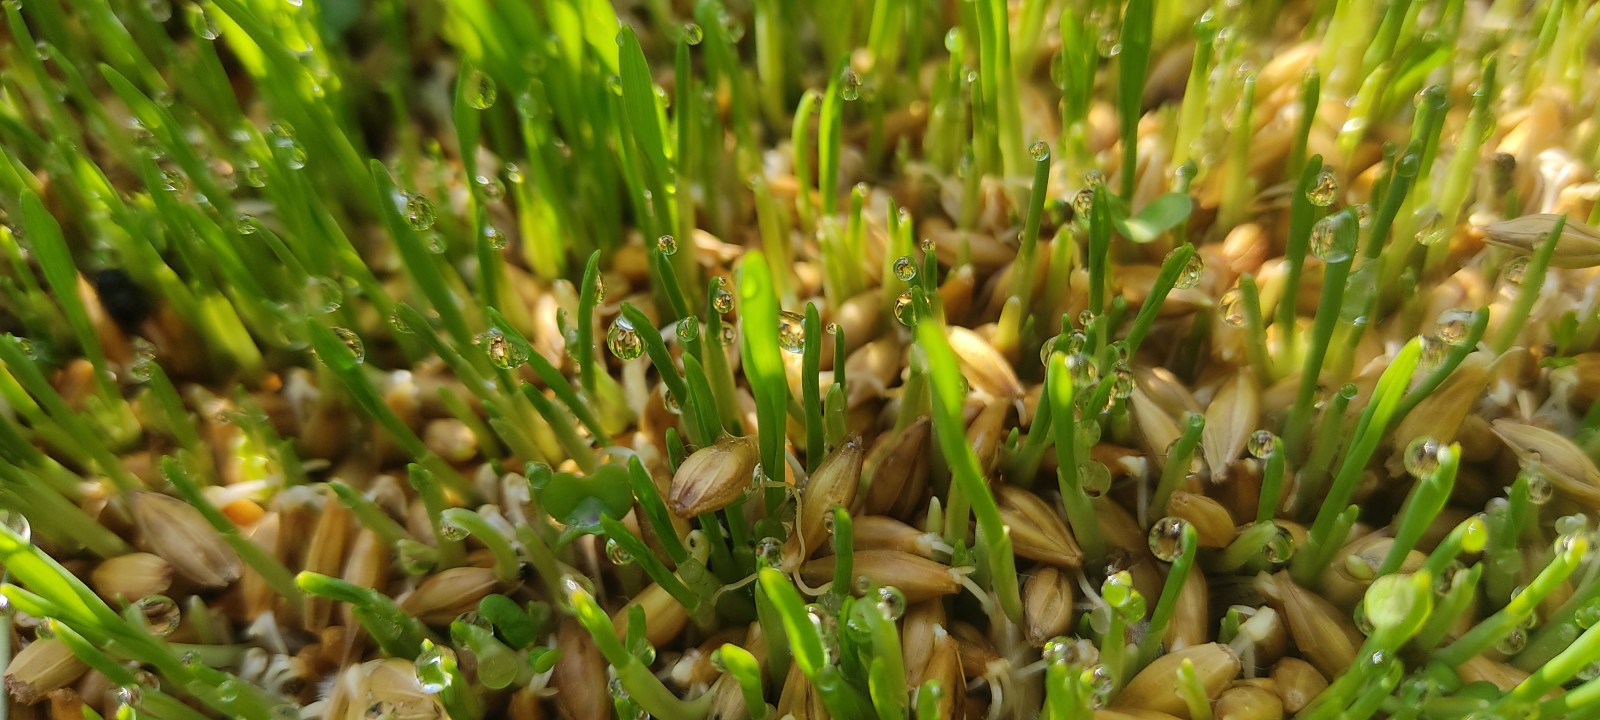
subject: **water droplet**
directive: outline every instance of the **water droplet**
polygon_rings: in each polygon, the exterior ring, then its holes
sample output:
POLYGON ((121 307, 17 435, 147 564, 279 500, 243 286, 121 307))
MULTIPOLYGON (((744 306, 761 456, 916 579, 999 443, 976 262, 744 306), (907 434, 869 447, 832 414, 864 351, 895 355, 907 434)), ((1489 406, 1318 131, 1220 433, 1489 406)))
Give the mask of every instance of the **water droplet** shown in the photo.
POLYGON ((281 704, 274 707, 270 712, 270 716, 271 720, 301 720, 301 709, 298 705, 290 704, 281 704))
POLYGON ((241 235, 254 235, 258 230, 258 221, 253 215, 245 214, 239 214, 236 219, 236 231, 241 235))
POLYGON ((894 275, 900 280, 904 282, 909 282, 915 278, 917 271, 915 263, 910 257, 904 256, 900 256, 894 261, 892 266, 894 275))
POLYGON ((735 328, 730 324, 724 324, 720 326, 720 334, 719 341, 725 347, 733 346, 737 338, 735 328))
POLYGON ((605 545, 605 550, 607 558, 613 565, 620 566, 628 565, 634 562, 634 557, 614 538, 608 538, 605 545))
POLYGON ((683 27, 683 39, 688 45, 695 46, 699 45, 703 40, 704 34, 703 29, 697 23, 686 23, 683 27))
POLYGON ((1103 58, 1109 59, 1115 57, 1121 53, 1122 46, 1118 39, 1118 33, 1109 30, 1100 35, 1096 44, 1096 49, 1099 55, 1103 58))
POLYGON ((1417 368, 1428 371, 1441 367, 1445 362, 1449 354, 1449 345, 1437 336, 1431 335, 1424 335, 1419 337, 1420 355, 1417 368))
POLYGON ((150 595, 136 601, 133 606, 136 612, 143 617, 146 629, 157 638, 165 638, 177 629, 181 621, 181 612, 176 602, 166 595, 150 595))
POLYGON ((1076 217, 1087 219, 1092 211, 1094 191, 1090 188, 1084 188, 1076 193, 1073 198, 1071 203, 1076 217))
POLYGON ((465 80, 466 84, 464 92, 467 103, 472 107, 479 110, 487 110, 495 104, 498 94, 497 87, 493 79, 479 69, 473 68, 465 80))
POLYGON ((1412 440, 1407 446, 1403 456, 1403 463, 1406 471, 1418 478, 1423 478, 1433 473, 1438 467, 1438 453, 1442 448, 1441 444, 1431 437, 1423 436, 1412 440))
POLYGON ((433 227, 435 220, 435 213, 433 205, 430 200, 421 194, 413 193, 404 194, 403 215, 408 225, 414 229, 420 231, 427 230, 433 227))
POLYGON ((1333 204, 1336 198, 1339 186, 1335 173, 1330 168, 1325 168, 1320 171, 1306 191, 1307 200, 1313 205, 1319 207, 1327 207, 1333 204))
POLYGON ((1469 335, 1473 322, 1473 312, 1458 308, 1444 311, 1437 319, 1437 333, 1439 338, 1451 346, 1458 346, 1464 342, 1469 335))
POLYGON ((0 524, 26 542, 31 542, 31 525, 28 519, 22 513, 8 509, 0 509, 0 524))
POLYGON ((1520 287, 1524 281, 1530 261, 1528 256, 1518 256, 1507 263, 1502 272, 1502 280, 1511 287, 1520 287))
POLYGON ((474 177, 473 182, 485 200, 492 201, 500 199, 505 194, 505 186, 498 176, 493 174, 481 174, 474 177))
POLYGON ((1496 645, 1496 649, 1500 652, 1506 655, 1515 655, 1519 653, 1523 650, 1527 643, 1528 638, 1527 633, 1524 629, 1519 627, 1513 629, 1502 638, 1496 645))
POLYGON ((1544 472, 1536 469, 1528 471, 1527 484, 1528 500, 1535 505, 1544 505, 1551 501, 1554 495, 1554 485, 1544 472))
POLYGON ((1188 524, 1186 520, 1174 517, 1166 517, 1159 520, 1151 527, 1148 540, 1151 551, 1158 560, 1170 563, 1182 556, 1184 533, 1188 524))
POLYGON ((321 314, 327 314, 337 311, 342 305, 344 298, 344 291, 339 283, 329 278, 313 276, 306 279, 306 292, 307 306, 314 312, 321 314))
POLYGON ((469 532, 467 528, 460 524, 446 520, 440 523, 440 534, 442 539, 453 542, 460 542, 465 540, 469 536, 469 532))
POLYGON ((515 343, 506 337, 503 331, 498 328, 490 328, 476 338, 476 343, 483 346, 492 364, 499 368, 508 370, 517 368, 526 363, 528 358, 526 352, 519 343, 515 343))
POLYGON ((733 310, 734 300, 732 293, 722 288, 716 288, 713 293, 712 302, 714 310, 720 314, 727 314, 733 310))
POLYGON ((1099 663, 1086 669, 1081 673, 1080 678, 1091 690, 1092 701, 1096 708, 1101 708, 1109 701, 1116 688, 1115 681, 1107 667, 1099 663))
POLYGON ((623 93, 621 78, 615 74, 609 74, 605 80, 605 87, 608 92, 614 95, 621 96, 623 93))
POLYGON ((643 353, 643 341, 628 320, 619 316, 613 321, 606 335, 606 343, 608 348, 616 358, 626 361, 636 359, 643 353))
POLYGON ((454 651, 447 647, 436 645, 424 639, 422 652, 415 660, 417 678, 423 692, 433 694, 441 693, 452 684, 453 677, 451 672, 456 660, 454 651))
POLYGON ((937 245, 931 237, 923 237, 919 243, 919 249, 925 254, 934 254, 937 248, 937 245))
POLYGON ((852 68, 847 68, 843 70, 839 79, 839 92, 841 97, 847 101, 852 101, 857 100, 860 94, 861 84, 861 78, 852 68))
POLYGON ((893 312, 898 322, 904 326, 913 327, 917 324, 918 318, 913 296, 909 289, 899 294, 894 303, 893 312))
POLYGON ((667 234, 659 236, 656 242, 656 246, 660 253, 666 256, 672 256, 678 251, 678 244, 673 235, 667 234))
POLYGON ((342 327, 336 327, 331 330, 336 337, 351 353, 358 364, 364 362, 365 352, 364 344, 360 337, 351 329, 342 327))
POLYGON ((842 329, 838 323, 834 322, 830 322, 824 327, 825 331, 828 335, 837 337, 841 333, 842 329))
POLYGON ((1127 400, 1134 392, 1136 385, 1134 373, 1125 361, 1118 361, 1113 366, 1112 378, 1113 384, 1111 396, 1114 400, 1127 400))
POLYGON ((177 193, 183 193, 187 186, 186 179, 182 172, 176 169, 167 169, 160 172, 162 189, 168 192, 177 193))
POLYGON ((1032 158, 1037 162, 1046 162, 1050 160, 1051 154, 1049 144, 1041 140, 1042 141, 1036 141, 1030 146, 1029 151, 1032 158))
POLYGON ((1574 621, 1579 627, 1587 629, 1592 627, 1600 623, 1600 601, 1591 601, 1576 610, 1574 614, 1574 621))
POLYGON ((1266 544, 1263 549, 1265 558, 1269 563, 1280 564, 1289 562, 1292 558, 1296 549, 1293 537, 1283 526, 1277 526, 1277 532, 1266 544))
POLYGON ((1275 451, 1276 437, 1270 430, 1258 429, 1252 433, 1247 442, 1247 450, 1250 455, 1258 459, 1266 459, 1275 451))
POLYGON ((404 319, 399 313, 392 313, 389 318, 389 322, 391 326, 396 332, 404 334, 413 334, 415 331, 404 319))
POLYGON ((824 652, 824 660, 825 664, 831 664, 839 658, 839 635, 837 617, 825 607, 816 603, 805 606, 807 617, 822 641, 824 652))
POLYGON ((1372 219, 1372 213, 1370 208, 1367 204, 1363 203, 1352 207, 1355 213, 1357 220, 1358 229, 1366 229, 1370 226, 1372 219))
POLYGON ((686 316, 678 321, 676 325, 676 334, 679 340, 684 343, 691 343, 699 337, 700 329, 700 323, 697 317, 693 316, 686 316))
POLYGON ((1066 362, 1072 378, 1075 385, 1082 386, 1090 385, 1098 380, 1098 368, 1090 356, 1081 352, 1071 354, 1066 357, 1066 362))
POLYGON ((266 186, 266 171, 259 163, 252 159, 247 159, 241 163, 241 166, 246 184, 252 187, 261 188, 266 186))
POLYGON ((672 415, 681 415, 681 404, 673 393, 664 384, 661 388, 663 405, 672 415))
POLYGON ((131 708, 139 705, 142 700, 142 690, 140 686, 136 684, 131 684, 118 687, 114 693, 116 700, 123 705, 131 708))
POLYGON ((1343 214, 1335 214, 1318 221, 1311 229, 1309 245, 1313 253, 1325 263, 1341 262, 1349 259, 1355 249, 1345 236, 1350 235, 1339 230, 1344 218, 1343 214))
MULTIPOLYGON (((1187 262, 1179 272, 1174 287, 1180 289, 1189 289, 1195 287, 1201 280, 1204 269, 1204 264, 1198 253, 1191 253, 1187 262)), ((1170 260, 1181 249, 1174 249, 1168 253, 1166 260, 1170 260)))
POLYGON ((502 231, 492 225, 486 225, 483 229, 483 234, 487 244, 492 249, 498 251, 503 250, 509 246, 509 237, 502 231))
POLYGON ((1446 239, 1449 234, 1449 228, 1445 225, 1442 215, 1430 206, 1419 209, 1413 217, 1418 221, 1414 238, 1417 243, 1426 246, 1436 245, 1446 239))
POLYGON ((763 567, 778 568, 781 564, 783 552, 783 540, 773 537, 766 537, 756 542, 755 555, 759 565, 763 567))
POLYGON ((788 311, 782 311, 779 318, 778 339, 780 345, 785 351, 795 354, 799 354, 803 352, 805 340, 804 319, 798 314, 788 311))
POLYGON ((1237 288, 1231 288, 1219 300, 1219 309, 1223 322, 1230 327, 1243 327, 1246 320, 1245 306, 1241 291, 1237 288))
POLYGON ((145 0, 142 4, 144 9, 149 16, 151 20, 159 24, 165 23, 171 18, 172 12, 172 4, 167 0, 145 0))
POLYGON ((907 606, 907 599, 903 592, 892 586, 880 586, 877 592, 879 606, 887 619, 892 621, 899 620, 903 615, 907 606))

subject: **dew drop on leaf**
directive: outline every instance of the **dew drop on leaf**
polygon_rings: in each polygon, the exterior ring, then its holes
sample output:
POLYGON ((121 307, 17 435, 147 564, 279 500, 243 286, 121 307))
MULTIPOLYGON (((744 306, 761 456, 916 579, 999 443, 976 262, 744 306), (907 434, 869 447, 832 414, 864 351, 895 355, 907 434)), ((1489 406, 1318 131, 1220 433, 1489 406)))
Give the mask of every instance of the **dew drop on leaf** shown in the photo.
POLYGON ((435 212, 432 202, 425 196, 415 193, 408 193, 404 195, 403 215, 408 225, 418 231, 426 230, 432 227, 435 221, 435 212))
POLYGON ((636 359, 643 353, 643 342, 635 329, 627 319, 619 316, 612 323, 606 335, 606 343, 608 348, 616 358, 626 361, 636 359))
POLYGON ((779 344, 785 351, 795 354, 799 354, 803 352, 805 340, 804 319, 799 314, 788 311, 782 311, 779 318, 778 337, 779 344))
POLYGON ((1157 559, 1169 563, 1174 561, 1182 555, 1184 534, 1188 521, 1175 517, 1165 517, 1155 523, 1150 530, 1148 540, 1151 551, 1157 559))
POLYGON ((468 104, 472 107, 479 110, 487 110, 495 104, 498 93, 494 80, 485 73, 476 68, 471 71, 466 79, 465 97, 468 104))
MULTIPOLYGON (((1189 289, 1195 287, 1201 280, 1204 269, 1204 263, 1197 253, 1193 253, 1190 257, 1177 276, 1174 287, 1178 289, 1189 289)), ((1170 259, 1174 253, 1178 253, 1180 249, 1175 249, 1166 256, 1170 259)))
POLYGON ((913 327, 918 323, 917 311, 912 294, 909 289, 899 294, 894 302, 893 313, 897 321, 902 325, 908 327, 913 327))
POLYGON ((1313 205, 1319 207, 1329 207, 1334 203, 1339 187, 1337 177, 1331 169, 1324 168, 1317 175, 1306 191, 1307 200, 1313 205))
POLYGON ((910 257, 904 256, 900 256, 894 261, 892 266, 894 275, 901 281, 908 282, 914 279, 916 275, 916 268, 915 263, 910 257))
POLYGON ((1423 436, 1412 440, 1407 446, 1402 458, 1405 469, 1415 477, 1422 478, 1434 472, 1438 465, 1437 453, 1443 448, 1437 441, 1430 437, 1423 436))
POLYGON ((1230 327, 1243 327, 1246 320, 1245 305, 1239 288, 1231 288, 1219 300, 1219 309, 1223 322, 1230 327))

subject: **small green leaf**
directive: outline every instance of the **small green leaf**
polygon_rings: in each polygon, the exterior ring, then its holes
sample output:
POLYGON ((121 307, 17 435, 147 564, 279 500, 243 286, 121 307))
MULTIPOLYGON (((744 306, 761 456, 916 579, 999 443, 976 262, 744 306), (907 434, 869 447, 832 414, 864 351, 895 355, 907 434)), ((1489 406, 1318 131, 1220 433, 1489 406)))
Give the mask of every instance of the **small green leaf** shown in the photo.
POLYGON ((1193 211, 1193 200, 1188 194, 1173 192, 1161 195, 1130 217, 1124 216, 1119 212, 1113 211, 1113 220, 1119 233, 1132 242, 1141 244, 1152 242, 1164 233, 1184 222, 1193 211))
POLYGON ((632 508, 633 497, 626 468, 616 465, 602 465, 586 477, 570 473, 556 473, 540 487, 535 488, 540 505, 554 518, 566 525, 591 532, 598 531, 602 515, 620 519, 632 508))

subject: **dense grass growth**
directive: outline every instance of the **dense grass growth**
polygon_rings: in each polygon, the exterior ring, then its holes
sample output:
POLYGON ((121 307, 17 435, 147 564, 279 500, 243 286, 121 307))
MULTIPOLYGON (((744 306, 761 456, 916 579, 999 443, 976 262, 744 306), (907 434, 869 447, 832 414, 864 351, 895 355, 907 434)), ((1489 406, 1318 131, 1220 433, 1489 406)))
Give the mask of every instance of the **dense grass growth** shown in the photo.
POLYGON ((701 718, 1600 718, 1600 274, 1600 39, 1600 6, 1576 0, 1325 1, 810 0, 6 0, 0 71, 0 617, 8 717, 29 718, 701 718))

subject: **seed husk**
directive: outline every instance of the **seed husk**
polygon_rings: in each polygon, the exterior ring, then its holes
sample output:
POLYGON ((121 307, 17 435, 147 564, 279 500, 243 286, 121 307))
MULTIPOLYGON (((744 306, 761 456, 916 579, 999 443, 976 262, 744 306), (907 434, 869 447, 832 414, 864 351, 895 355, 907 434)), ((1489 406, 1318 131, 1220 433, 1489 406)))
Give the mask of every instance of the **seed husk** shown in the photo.
POLYGON ((1202 431, 1201 444, 1203 456, 1210 464, 1214 481, 1220 481, 1227 478, 1231 464, 1241 455, 1250 436, 1260 425, 1261 394, 1253 373, 1240 369, 1218 389, 1205 414, 1206 423, 1202 431))
POLYGON ((1207 643, 1171 652, 1158 657, 1130 680, 1112 703, 1112 709, 1134 708, 1163 712, 1182 718, 1190 717, 1188 706, 1179 693, 1177 679, 1178 671, 1184 660, 1191 660, 1207 698, 1215 701, 1240 673, 1241 665, 1239 659, 1228 646, 1218 643, 1207 643))
POLYGON ((1354 661, 1363 637, 1348 616, 1326 600, 1294 583, 1285 571, 1272 575, 1263 574, 1257 577, 1255 587, 1287 622, 1290 634, 1302 655, 1325 676, 1336 677, 1344 672, 1354 661))
POLYGON ((666 497, 668 507, 680 518, 689 518, 723 509, 739 499, 751 487, 751 477, 760 458, 753 438, 754 437, 727 437, 710 446, 698 450, 685 459, 674 475, 666 497))
POLYGON ((74 682, 88 670, 88 666, 78 660, 63 642, 52 638, 41 638, 31 643, 16 654, 7 665, 4 676, 4 684, 11 697, 23 705, 31 705, 45 698, 47 694, 74 682))
POLYGON ((857 550, 895 550, 913 554, 930 559, 936 559, 943 546, 942 539, 936 534, 923 531, 893 518, 879 515, 868 515, 852 519, 853 547, 857 550))
POLYGON ((1028 641, 1036 646, 1042 646, 1051 639, 1066 632, 1073 618, 1074 584, 1071 578, 1055 568, 1046 566, 1035 570, 1023 585, 1024 634, 1028 641))
MULTIPOLYGON (((946 565, 912 554, 895 550, 859 550, 854 553, 853 570, 856 576, 866 576, 876 584, 892 586, 901 590, 908 602, 918 602, 960 592, 962 586, 955 571, 946 565)), ((835 558, 828 556, 806 562, 800 569, 801 576, 809 584, 818 585, 832 581, 834 572, 835 558)))
POLYGON ((466 566, 447 569, 430 576, 400 602, 401 608, 429 625, 445 625, 461 614, 475 609, 481 599, 500 588, 493 568, 466 566))
POLYGON ((1022 397, 1024 391, 1012 365, 983 337, 969 329, 953 325, 948 332, 950 344, 960 362, 962 370, 974 389, 983 391, 1003 405, 1008 401, 1022 397))
POLYGON ((1210 594, 1204 574, 1199 567, 1192 567, 1180 591, 1164 640, 1168 647, 1174 650, 1197 646, 1206 642, 1211 621, 1209 610, 1210 594))
POLYGON ((150 595, 163 594, 170 588, 174 569, 165 559, 150 553, 136 552, 108 559, 95 568, 90 578, 91 585, 101 597, 114 601, 120 598, 130 602, 150 595))
POLYGON ((616 627, 619 637, 626 637, 629 621, 629 609, 636 604, 644 609, 646 637, 653 646, 665 646, 687 626, 689 619, 687 611, 661 586, 653 583, 638 594, 612 616, 612 623, 616 627))
POLYGON ((1281 699, 1270 690, 1247 684, 1237 684, 1220 695, 1215 704, 1214 711, 1217 720, 1281 720, 1284 716, 1284 708, 1281 699))
MULTIPOLYGON (((1488 243, 1523 254, 1533 254, 1545 241, 1562 216, 1550 213, 1536 213, 1498 222, 1484 228, 1485 239, 1488 243)), ((1561 268, 1587 268, 1600 266, 1600 230, 1568 217, 1563 227, 1550 260, 1551 266, 1561 268)))
POLYGON ((1293 657, 1285 657, 1278 661, 1271 675, 1284 708, 1290 714, 1297 713, 1306 706, 1327 687, 1328 683, 1324 676, 1305 660, 1293 657))
POLYGON ((152 492, 135 492, 131 503, 134 519, 139 531, 141 548, 167 561, 183 577, 204 588, 222 588, 239 579, 242 568, 239 558, 196 509, 180 499, 152 492))
POLYGON ((1018 556, 1062 568, 1076 568, 1082 565, 1083 552, 1054 507, 1029 491, 1011 485, 998 485, 994 488, 1002 519, 1011 530, 1012 546, 1018 556))
POLYGON ((1206 496, 1179 490, 1174 492, 1169 498, 1166 509, 1167 515, 1184 519, 1194 526, 1197 532, 1198 548, 1221 548, 1227 546, 1236 536, 1236 526, 1228 510, 1215 500, 1206 496))
POLYGON ((612 706, 605 682, 607 664, 589 635, 576 620, 568 618, 561 623, 557 633, 557 640, 561 653, 554 667, 551 683, 555 690, 555 700, 558 713, 563 717, 575 720, 606 720, 612 717, 612 706))
POLYGON ((867 513, 884 515, 902 519, 910 518, 926 491, 928 479, 928 456, 927 447, 930 436, 930 419, 924 415, 894 435, 882 436, 865 462, 863 475, 864 481, 862 509, 867 513))
POLYGON ((1559 433, 1536 426, 1503 418, 1492 422, 1493 432, 1525 463, 1533 463, 1551 482, 1559 493, 1593 511, 1600 510, 1600 471, 1579 446, 1559 433))
POLYGON ((793 533, 786 544, 784 555, 785 567, 792 567, 810 556, 830 538, 826 528, 826 515, 837 507, 848 507, 852 504, 859 486, 865 453, 860 436, 852 436, 828 454, 812 474, 802 490, 793 533))

